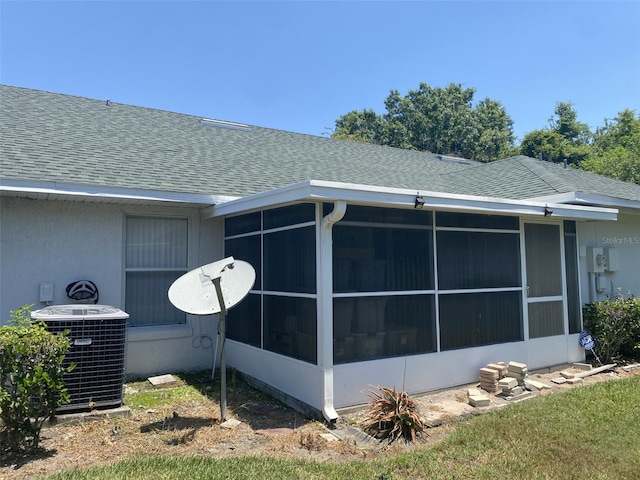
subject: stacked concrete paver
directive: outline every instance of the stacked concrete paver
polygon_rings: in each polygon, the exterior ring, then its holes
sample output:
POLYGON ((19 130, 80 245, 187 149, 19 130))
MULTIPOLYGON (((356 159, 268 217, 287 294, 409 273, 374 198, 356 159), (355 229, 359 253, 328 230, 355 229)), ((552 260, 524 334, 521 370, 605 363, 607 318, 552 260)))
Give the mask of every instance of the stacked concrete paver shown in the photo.
POLYGON ((468 389, 467 393, 469 404, 475 407, 488 406, 490 403, 490 394, 499 395, 508 400, 513 399, 528 392, 541 390, 549 387, 543 383, 528 379, 528 368, 526 364, 512 361, 507 364, 503 362, 490 363, 480 369, 479 374, 479 381, 478 388, 472 388, 468 389))

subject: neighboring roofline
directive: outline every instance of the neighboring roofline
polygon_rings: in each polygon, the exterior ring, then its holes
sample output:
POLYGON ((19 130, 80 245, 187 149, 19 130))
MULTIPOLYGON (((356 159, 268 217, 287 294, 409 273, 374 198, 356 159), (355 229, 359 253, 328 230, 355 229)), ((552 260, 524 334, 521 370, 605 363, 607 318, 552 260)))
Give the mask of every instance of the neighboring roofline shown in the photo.
POLYGON ((416 197, 420 196, 424 201, 424 208, 431 209, 524 216, 545 217, 545 207, 552 209, 554 218, 561 218, 587 220, 617 220, 618 209, 563 204, 550 202, 525 200, 516 200, 403 189, 325 181, 310 180, 304 182, 206 207, 202 212, 202 218, 220 217, 293 202, 308 201, 330 201, 343 200, 356 204, 402 208, 415 208, 416 197))
POLYGON ((605 195, 592 194, 580 192, 570 192, 565 193, 529 198, 533 201, 542 201, 567 204, 596 205, 605 207, 628 208, 640 210, 640 201, 628 200, 605 195))
POLYGON ((165 202, 192 205, 202 207, 213 205, 220 202, 226 202, 238 198, 238 197, 150 190, 142 190, 112 187, 94 186, 79 184, 44 181, 31 181, 0 179, 0 194, 17 196, 32 195, 44 199, 55 199, 59 196, 66 197, 70 200, 80 200, 98 202, 110 202, 115 200, 124 201, 134 201, 138 203, 150 203, 165 202))

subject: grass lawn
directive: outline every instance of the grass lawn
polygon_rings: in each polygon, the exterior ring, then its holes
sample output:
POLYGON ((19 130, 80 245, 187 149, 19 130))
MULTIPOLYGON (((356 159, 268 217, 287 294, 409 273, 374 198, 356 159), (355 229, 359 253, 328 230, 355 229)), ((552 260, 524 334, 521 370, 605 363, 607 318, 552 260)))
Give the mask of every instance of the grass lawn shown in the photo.
POLYGON ((557 394, 543 396, 459 423, 449 437, 435 447, 408 451, 390 459, 334 463, 276 459, 268 457, 217 458, 205 457, 134 457, 109 466, 81 471, 66 471, 48 478, 57 480, 78 479, 218 479, 376 479, 380 480, 411 479, 486 479, 500 478, 519 479, 640 479, 640 375, 623 380, 607 381, 557 394))

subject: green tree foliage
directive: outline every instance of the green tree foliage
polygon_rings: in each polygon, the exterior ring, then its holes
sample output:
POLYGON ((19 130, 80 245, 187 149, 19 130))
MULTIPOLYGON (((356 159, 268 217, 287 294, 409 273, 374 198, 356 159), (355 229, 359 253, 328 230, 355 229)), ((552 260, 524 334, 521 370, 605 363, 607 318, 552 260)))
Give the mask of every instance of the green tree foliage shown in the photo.
POLYGON ((634 111, 628 109, 619 113, 614 120, 606 122, 605 126, 596 130, 591 152, 581 164, 582 169, 621 180, 640 184, 640 116, 636 116, 634 111))
POLYGON ((359 141, 448 155, 456 155, 471 159, 483 161, 492 161, 511 155, 514 151, 513 121, 499 102, 486 98, 473 107, 474 88, 464 89, 460 84, 451 84, 444 88, 434 88, 422 82, 418 89, 409 91, 406 96, 401 96, 398 91, 392 90, 385 101, 386 114, 378 115, 372 110, 352 111, 340 117, 337 121, 332 137, 336 138, 359 141))
POLYGON ((533 131, 526 134, 520 145, 520 154, 536 158, 541 155, 543 160, 557 163, 562 162, 566 159, 569 164, 579 165, 589 154, 591 150, 590 144, 592 135, 587 125, 577 120, 577 113, 570 102, 557 102, 554 112, 554 116, 549 119, 549 128, 533 131))
POLYGON ((15 451, 34 449, 38 447, 41 427, 46 419, 53 416, 58 407, 69 400, 63 380, 63 375, 72 369, 63 367, 62 363, 70 345, 69 339, 62 334, 52 335, 42 322, 30 320, 30 305, 11 312, 10 324, 0 327, 0 450, 15 451))

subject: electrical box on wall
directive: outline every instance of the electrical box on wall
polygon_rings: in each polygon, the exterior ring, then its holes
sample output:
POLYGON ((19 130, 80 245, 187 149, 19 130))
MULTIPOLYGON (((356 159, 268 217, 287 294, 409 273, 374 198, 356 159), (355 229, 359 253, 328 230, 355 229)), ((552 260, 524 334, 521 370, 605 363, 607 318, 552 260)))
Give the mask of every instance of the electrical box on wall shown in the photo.
POLYGON ((602 293, 606 290, 608 285, 608 278, 602 275, 598 275, 597 277, 597 281, 596 288, 598 293, 602 293))
POLYGON ((590 273, 603 273, 604 271, 606 260, 604 254, 603 248, 599 247, 588 247, 587 250, 587 271, 590 273))
POLYGON ((39 302, 53 302, 53 282, 40 282, 40 287, 39 302))
POLYGON ((617 272, 620 268, 620 250, 613 248, 605 248, 604 253, 606 260, 605 270, 609 272, 617 272))

